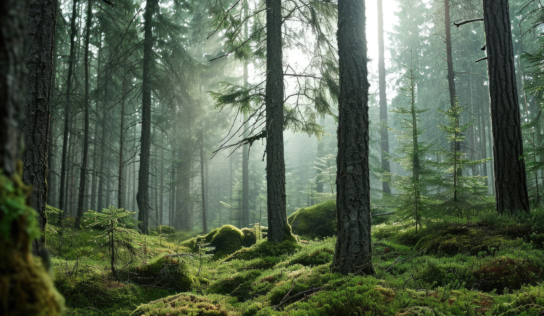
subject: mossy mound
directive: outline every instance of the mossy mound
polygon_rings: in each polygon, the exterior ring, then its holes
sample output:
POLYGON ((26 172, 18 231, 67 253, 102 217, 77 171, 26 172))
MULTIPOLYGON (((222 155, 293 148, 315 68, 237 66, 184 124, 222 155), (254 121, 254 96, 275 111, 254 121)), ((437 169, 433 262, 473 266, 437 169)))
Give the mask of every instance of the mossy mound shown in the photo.
POLYGON ((474 271, 474 276, 478 281, 475 286, 483 291, 488 292, 496 290, 498 294, 502 294, 506 288, 510 290, 518 290, 527 284, 535 283, 542 280, 543 268, 534 263, 520 259, 514 259, 504 257, 490 262, 484 265, 480 268, 474 271))
POLYGON ((476 255, 481 252, 485 252, 490 254, 496 251, 516 238, 523 238, 528 240, 531 233, 531 227, 527 225, 512 225, 500 228, 489 225, 484 221, 479 223, 457 224, 449 225, 442 229, 431 233, 420 239, 415 246, 415 249, 433 253, 453 255, 459 253, 469 253, 472 255, 476 255))
POLYGON ((262 274, 262 270, 250 270, 246 271, 240 272, 232 276, 215 283, 211 284, 207 291, 209 293, 214 293, 219 294, 230 295, 236 297, 242 301, 250 298, 250 294, 252 290, 252 285, 257 278, 262 274))
POLYGON ((223 302, 219 299, 215 300, 210 298, 196 295, 179 294, 164 298, 139 306, 130 316, 155 316, 178 315, 218 316, 225 316, 234 315, 229 308, 225 307, 223 302))
POLYGON ((130 281, 142 285, 152 285, 180 291, 186 291, 190 290, 192 286, 199 284, 199 280, 192 274, 187 263, 179 258, 164 255, 156 258, 147 264, 130 268, 130 281), (132 272, 137 275, 133 277, 132 272))
POLYGON ((30 194, 31 188, 24 185, 20 180, 19 176, 22 172, 22 165, 19 161, 19 174, 15 174, 11 180, 0 171, 0 311, 0 315, 24 316, 29 315, 47 316, 60 315, 64 306, 64 299, 55 288, 51 276, 38 259, 36 261, 30 252, 31 243, 35 238, 39 238, 40 234, 37 222, 37 213, 26 204, 26 196, 30 194))
POLYGON ((280 243, 269 242, 267 241, 251 246, 250 248, 244 248, 235 252, 226 258, 225 257, 225 261, 237 260, 250 260, 258 258, 267 257, 275 257, 294 253, 301 249, 301 247, 298 243, 288 240, 280 243))
POLYGON ((333 200, 318 204, 308 207, 299 209, 288 218, 288 222, 291 226, 292 230, 294 234, 307 237, 312 239, 317 238, 321 238, 334 236, 336 233, 336 202, 333 200))
POLYGON ((242 248, 243 246, 248 247, 256 243, 256 236, 254 230, 247 228, 241 230, 231 225, 226 225, 215 229, 206 235, 193 238, 180 243, 182 247, 190 248, 192 252, 198 252, 199 244, 202 243, 210 247, 215 247, 214 258, 215 260, 220 259, 233 253, 242 248))
POLYGON ((150 228, 149 234, 155 236, 161 234, 163 235, 168 234, 172 234, 176 232, 175 228, 173 227, 168 226, 164 225, 160 225, 155 228, 151 229, 150 228))
POLYGON ((314 251, 308 254, 306 253, 302 254, 298 254, 288 263, 293 264, 300 264, 304 266, 314 266, 326 264, 332 262, 334 255, 334 251, 329 248, 322 248, 314 251))

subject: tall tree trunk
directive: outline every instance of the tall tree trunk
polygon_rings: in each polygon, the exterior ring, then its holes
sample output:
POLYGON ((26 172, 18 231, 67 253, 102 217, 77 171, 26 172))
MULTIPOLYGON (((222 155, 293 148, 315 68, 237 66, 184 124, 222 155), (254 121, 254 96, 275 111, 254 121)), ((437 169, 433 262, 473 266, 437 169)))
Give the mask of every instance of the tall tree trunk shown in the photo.
MULTIPOLYGON (((381 157, 382 169, 388 173, 390 172, 390 162, 386 155, 389 153, 389 146, 387 114, 388 114, 387 107, 386 84, 386 74, 384 58, 384 50, 385 52, 384 43, 383 16, 383 9, 382 0, 378 0, 377 7, 378 5, 378 35, 379 57, 379 85, 380 107, 380 113, 381 133, 380 132, 381 139, 381 157)), ((389 182, 382 182, 382 188, 383 192, 389 194, 391 193, 389 182)))
POLYGON ((124 185, 125 181, 124 176, 124 146, 125 112, 125 104, 126 82, 126 67, 123 68, 122 92, 121 109, 120 117, 121 123, 120 121, 119 144, 119 152, 118 175, 118 208, 125 208, 125 200, 124 185))
POLYGON ((524 159, 519 159, 523 154, 523 143, 520 118, 520 113, 516 81, 515 66, 509 10, 509 2, 505 0, 484 0, 483 5, 488 71, 492 130, 493 136, 493 144, 495 179, 496 210, 500 215, 507 211, 513 213, 530 211, 524 159))
MULTIPOLYGON (((56 25, 56 12, 57 6, 55 0, 38 0, 31 3, 27 21, 27 32, 28 50, 26 54, 26 64, 28 71, 28 76, 26 80, 27 96, 26 101, 25 118, 23 129, 26 151, 24 155, 24 167, 23 182, 32 186, 32 192, 28 198, 28 204, 38 212, 38 225, 42 233, 41 238, 42 243, 45 244, 45 230, 47 219, 45 214, 48 191, 47 179, 48 175, 48 156, 50 133, 51 94, 53 89, 55 33, 56 25)), ((40 243, 36 239, 33 243, 33 251, 36 256, 40 251, 40 243)))
MULTIPOLYGON (((250 221, 249 192, 249 145, 245 144, 243 147, 242 160, 243 185, 242 196, 242 227, 249 227, 250 221)), ((244 61, 243 75, 244 87, 248 88, 247 87, 248 81, 248 62, 244 61)), ((247 122, 248 118, 248 114, 244 114, 244 121, 245 122, 244 129, 244 138, 247 138, 248 136, 249 123, 247 122)), ((248 5, 247 1, 244 1, 244 16, 248 17, 248 5)), ((248 22, 244 26, 244 38, 247 39, 249 35, 248 34, 248 22)))
POLYGON ((86 180, 88 160, 89 136, 89 127, 90 123, 89 114, 89 106, 90 108, 89 99, 89 49, 90 33, 92 21, 92 0, 87 0, 87 14, 86 29, 85 42, 84 63, 85 79, 84 112, 84 124, 83 147, 83 153, 80 174, 80 180, 78 201, 77 210, 75 221, 75 228, 80 229, 80 222, 83 215, 86 186, 86 180))
POLYGON ((151 69, 153 65, 153 44, 151 20, 158 4, 158 0, 147 0, 144 16, 144 45, 143 68, 142 101, 142 119, 141 142, 140 164, 139 173, 137 200, 139 211, 139 216, 141 213, 142 227, 142 232, 148 235, 149 193, 149 167, 151 136, 151 87, 150 83, 151 77, 151 69))
MULTIPOLYGON (((319 175, 323 172, 319 169, 316 169, 317 176, 316 179, 316 193, 323 193, 324 191, 324 182, 319 179, 319 175)), ((323 158, 324 156, 324 146, 325 144, 323 139, 320 141, 318 141, 317 148, 317 158, 323 158)), ((325 127, 325 116, 320 117, 320 124, 324 129, 325 127)))
POLYGON ((76 28, 77 6, 77 0, 73 0, 72 9, 70 43, 70 50, 68 72, 66 86, 66 99, 65 104, 63 142, 62 153, 61 170, 59 194, 59 209, 64 210, 65 205, 66 183, 66 175, 68 164, 68 159, 67 155, 68 149, 68 140, 70 117, 70 107, 71 85, 75 55, 75 37, 77 32, 76 28))
MULTIPOLYGON (((96 187, 99 180, 99 174, 100 170, 98 164, 98 134, 99 126, 101 125, 98 114, 100 110, 99 105, 99 99, 100 101, 99 93, 97 93, 95 108, 96 115, 95 128, 94 132, 95 132, 93 144, 93 168, 91 188, 91 202, 90 209, 96 211, 97 211, 96 206, 96 192, 97 188, 96 187)), ((98 91, 100 84, 100 76, 101 62, 100 60, 102 48, 101 41, 101 33, 98 34, 99 40, 99 45, 97 61, 97 82, 96 86, 98 91)))
POLYGON ((266 151, 267 168, 266 166, 267 188, 268 223, 268 240, 274 242, 280 242, 292 236, 290 227, 287 222, 286 203, 286 192, 283 128, 284 87, 282 61, 282 27, 281 0, 266 0, 267 55, 266 90, 265 102, 266 108, 266 130, 267 134, 266 151))
POLYGON ((202 206, 202 211, 203 233, 205 234, 208 232, 207 217, 206 191, 205 174, 205 167, 206 161, 205 163, 204 146, 204 136, 202 128, 200 131, 200 154, 201 176, 201 184, 202 206))
MULTIPOLYGON (((106 179, 106 161, 105 156, 107 151, 105 142, 107 137, 107 109, 106 102, 102 102, 102 113, 101 128, 100 151, 100 164, 97 172, 98 188, 97 194, 98 196, 97 206, 98 210, 96 211, 101 212, 106 207, 108 207, 104 205, 104 186, 106 179)), ((108 73, 106 70, 106 77, 108 77, 108 73)))
POLYGON ((338 0, 338 30, 337 34, 339 54, 340 87, 339 104, 337 176, 337 240, 332 268, 343 274, 374 274, 372 263, 370 198, 369 164, 369 137, 368 94, 369 84, 367 78, 367 49, 365 31, 365 2, 357 0, 338 0))

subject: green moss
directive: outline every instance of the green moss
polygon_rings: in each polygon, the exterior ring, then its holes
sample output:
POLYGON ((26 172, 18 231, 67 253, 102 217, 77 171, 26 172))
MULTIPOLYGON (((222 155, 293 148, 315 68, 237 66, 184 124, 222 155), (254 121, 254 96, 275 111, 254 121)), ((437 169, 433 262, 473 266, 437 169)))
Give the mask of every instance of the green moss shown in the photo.
POLYGON ((215 260, 220 259, 231 254, 240 249, 244 246, 248 247, 256 243, 256 238, 254 230, 246 228, 241 230, 231 225, 225 225, 215 229, 206 235, 195 237, 180 243, 180 246, 188 248, 193 252, 198 252, 198 247, 199 243, 209 244, 210 247, 215 247, 214 258, 215 260))
POLYGON ((298 254, 288 263, 293 264, 300 264, 304 266, 314 266, 326 264, 332 262, 334 255, 334 251, 329 248, 321 248, 309 253, 298 254))
POLYGON ((288 222, 291 226, 294 234, 307 237, 313 239, 334 236, 336 233, 336 202, 332 200, 305 208, 299 209, 288 218, 288 222))
POLYGON ((151 285, 183 291, 186 291, 190 290, 192 286, 200 284, 199 283, 198 279, 192 274, 186 261, 176 258, 162 255, 156 258, 147 264, 143 264, 130 269, 130 273, 136 273, 137 277, 130 279, 138 284, 145 285, 151 285))
POLYGON ((252 290, 252 285, 255 280, 262 274, 262 270, 250 270, 241 272, 215 283, 212 283, 207 290, 208 293, 212 293, 230 295, 236 297, 240 300, 245 300, 250 298, 250 294, 252 290))
POLYGON ((478 269, 474 271, 474 277, 478 280, 477 287, 478 288, 483 291, 488 292, 495 290, 500 294, 504 293, 505 288, 511 290, 520 290, 524 285, 534 283, 541 281, 540 277, 544 272, 541 266, 526 260, 503 257, 502 258, 489 262, 478 269))
POLYGON ((243 244, 244 247, 249 247, 257 242, 257 237, 254 229, 246 228, 244 228, 241 230, 244 235, 243 244))
POLYGON ((219 316, 223 316, 234 315, 226 305, 225 307, 225 299, 221 300, 220 298, 213 298, 187 294, 179 294, 160 299, 138 307, 130 316, 157 316, 178 315, 219 316))
POLYGON ((267 257, 280 256, 288 254, 292 254, 296 252, 302 248, 295 242, 289 240, 279 243, 275 243, 266 241, 255 245, 249 248, 244 248, 232 254, 225 259, 225 261, 229 261, 237 259, 242 260, 250 260, 263 257, 267 257))

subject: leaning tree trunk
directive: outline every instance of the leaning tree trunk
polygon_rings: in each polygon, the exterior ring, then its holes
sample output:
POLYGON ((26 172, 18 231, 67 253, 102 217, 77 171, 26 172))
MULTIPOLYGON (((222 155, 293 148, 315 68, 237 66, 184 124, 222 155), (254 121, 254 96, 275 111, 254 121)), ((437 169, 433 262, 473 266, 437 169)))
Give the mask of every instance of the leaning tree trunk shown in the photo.
POLYGON ((373 274, 371 236, 370 191, 369 170, 369 137, 368 94, 369 84, 367 78, 367 49, 365 31, 365 2, 358 0, 338 0, 338 38, 340 84, 338 136, 337 177, 337 239, 332 267, 337 271, 344 274, 373 274))
POLYGON ((53 87, 56 16, 57 5, 55 0, 36 0, 31 5, 27 20, 27 32, 28 48, 26 56, 26 64, 28 71, 26 82, 27 93, 25 115, 26 115, 23 128, 26 150, 24 157, 24 167, 23 182, 32 186, 33 190, 28 199, 28 204, 38 212, 38 225, 42 234, 41 243, 35 240, 33 244, 33 249, 35 256, 40 252, 40 244, 45 244, 45 230, 47 219, 45 214, 48 191, 47 179, 48 175, 48 168, 50 128, 51 98, 53 87))
POLYGON ((87 0, 87 16, 86 27, 84 59, 85 82, 84 107, 84 124, 83 147, 83 153, 80 174, 79 194, 75 222, 75 228, 80 229, 80 221, 83 216, 85 197, 87 168, 88 162, 89 136, 89 127, 90 123, 89 118, 89 106, 90 108, 89 99, 89 47, 90 33, 92 21, 92 0, 87 0))
POLYGON ((59 209, 64 210, 65 195, 66 193, 66 175, 68 164, 68 159, 67 155, 68 147, 68 141, 70 114, 70 105, 71 85, 75 53, 76 20, 77 12, 77 0, 73 0, 71 24, 70 45, 69 65, 66 86, 66 99, 65 104, 63 142, 62 152, 61 169, 60 184, 59 209))
POLYGON ((493 143, 495 182, 496 209, 499 214, 509 211, 513 213, 530 211, 525 166, 524 160, 519 158, 523 155, 523 143, 520 118, 520 112, 516 82, 515 66, 509 10, 509 2, 505 0, 484 0, 483 4, 488 70, 488 75, 493 143))
POLYGON ((267 183, 268 229, 268 240, 274 242, 280 242, 292 236, 290 227, 287 222, 286 206, 284 146, 283 135, 283 116, 284 90, 282 59, 282 27, 281 0, 266 0, 267 54, 266 94, 265 98, 266 112, 266 124, 267 140, 266 145, 267 165, 266 169, 267 183))
MULTIPOLYGON (((61 298, 54 288, 50 276, 45 270, 43 265, 36 262, 30 251, 31 242, 40 235, 39 226, 31 219, 37 214, 25 204, 25 195, 29 190, 20 180, 22 166, 18 162, 21 147, 20 142, 21 136, 20 131, 25 103, 25 37, 25 20, 31 22, 29 30, 30 48, 27 62, 45 65, 52 54, 50 39, 55 33, 44 35, 51 30, 50 21, 45 23, 42 34, 36 35, 38 19, 36 15, 49 14, 48 6, 43 6, 45 1, 34 2, 31 15, 27 16, 31 0, 5 0, 0 3, 0 196, 2 196, 0 219, 2 226, 2 237, 0 237, 0 285, 0 315, 60 315, 63 303, 61 298), (35 56, 37 45, 44 45, 40 51, 43 56, 35 56)), ((27 106, 36 97, 36 93, 43 93, 43 100, 35 104, 38 111, 44 107, 49 107, 52 65, 48 65, 48 69, 34 69, 27 83, 30 89, 30 96, 27 100, 27 106), (44 76, 41 88, 49 87, 49 90, 35 90, 36 76, 44 76)), ((37 174, 44 182, 46 174, 43 170, 37 174)), ((38 134, 47 139, 47 132, 38 134)), ((48 157, 43 157, 40 163, 44 164, 48 157)), ((40 120, 36 117, 35 124, 40 124, 40 120)), ((42 150, 35 155, 42 155, 42 150)), ((42 145, 47 146, 47 141, 42 145)))
POLYGON ((141 214, 142 224, 142 232, 148 235, 149 193, 149 171, 150 167, 149 162, 150 156, 151 134, 151 87, 150 83, 151 75, 151 70, 153 62, 153 45, 151 20, 156 9, 158 0, 147 0, 144 18, 144 45, 143 68, 142 101, 142 114, 141 147, 137 199, 138 207, 141 214))
MULTIPOLYGON (((386 84, 386 74, 384 58, 384 50, 385 52, 384 43, 383 16, 383 9, 382 0, 378 0, 378 35, 379 57, 379 85, 380 107, 380 113, 381 133, 380 132, 381 140, 381 161, 383 170, 388 173, 390 172, 390 162, 386 155, 389 153, 389 143, 387 121, 387 107, 386 84)), ((391 193, 389 182, 382 182, 382 188, 383 192, 389 194, 391 193)))

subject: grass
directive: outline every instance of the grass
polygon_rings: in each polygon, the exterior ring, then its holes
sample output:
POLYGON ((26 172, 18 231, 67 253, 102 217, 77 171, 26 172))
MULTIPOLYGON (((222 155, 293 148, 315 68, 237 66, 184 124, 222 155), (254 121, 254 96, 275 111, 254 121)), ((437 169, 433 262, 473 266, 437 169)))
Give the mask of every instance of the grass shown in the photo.
MULTIPOLYGON (((330 265, 334 256, 335 237, 307 241, 296 244, 289 242, 277 245, 261 240, 251 247, 246 247, 219 261, 211 255, 190 254, 191 249, 180 246, 180 239, 136 235, 133 241, 136 251, 135 255, 121 252, 117 267, 121 279, 116 281, 108 270, 109 252, 93 242, 100 231, 90 230, 66 232, 62 254, 54 258, 57 288, 66 297, 67 315, 133 315, 137 316, 190 315, 472 315, 542 315, 544 311, 544 296, 543 213, 538 211, 529 216, 517 218, 499 217, 490 212, 473 215, 468 218, 444 218, 427 222, 416 232, 411 221, 398 221, 394 218, 373 227, 373 263, 378 276, 345 276, 331 272, 330 265), (146 282, 140 282, 134 274, 143 269, 153 270, 146 282), (176 287, 176 280, 179 278, 192 281, 181 287, 176 287), (164 259, 176 269, 164 269, 164 259)), ((50 243, 59 244, 52 230, 48 230, 50 243)))

